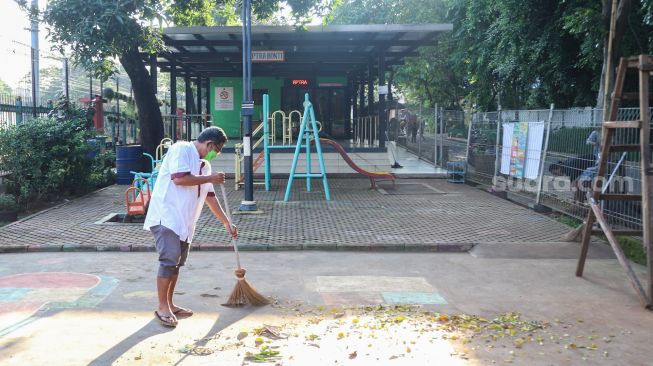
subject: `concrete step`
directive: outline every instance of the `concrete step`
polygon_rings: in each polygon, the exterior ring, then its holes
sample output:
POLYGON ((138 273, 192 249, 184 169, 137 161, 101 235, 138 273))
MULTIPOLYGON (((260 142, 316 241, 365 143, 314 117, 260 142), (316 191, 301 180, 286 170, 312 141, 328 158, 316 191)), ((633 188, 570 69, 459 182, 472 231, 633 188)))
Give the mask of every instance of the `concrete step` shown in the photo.
MULTIPOLYGON (((370 171, 389 171, 390 162, 386 152, 380 153, 351 153, 350 158, 363 169, 370 171)), ((324 153, 323 157, 325 165, 325 170, 330 174, 351 174, 355 172, 344 160, 338 153, 324 153)), ((271 171, 273 174, 278 173, 289 173, 292 164, 293 154, 289 153, 273 153, 271 156, 271 171)), ((214 171, 222 171, 233 174, 235 171, 235 154, 223 154, 211 164, 214 171)), ((306 162, 305 155, 303 152, 299 157, 297 167, 297 172, 305 172, 306 162)), ((319 162, 316 154, 311 154, 311 170, 314 172, 319 172, 319 162)))

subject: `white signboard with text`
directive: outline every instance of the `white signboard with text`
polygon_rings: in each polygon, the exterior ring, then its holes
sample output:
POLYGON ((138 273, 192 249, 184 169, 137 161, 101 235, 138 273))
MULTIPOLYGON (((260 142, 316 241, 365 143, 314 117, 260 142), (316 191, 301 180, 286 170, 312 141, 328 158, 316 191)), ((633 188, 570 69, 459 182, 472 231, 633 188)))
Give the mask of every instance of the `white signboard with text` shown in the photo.
POLYGON ((388 93, 388 85, 378 85, 378 94, 381 95, 387 95, 388 93))
POLYGON ((285 54, 283 50, 266 50, 264 51, 251 51, 251 58, 252 62, 285 62, 285 54))

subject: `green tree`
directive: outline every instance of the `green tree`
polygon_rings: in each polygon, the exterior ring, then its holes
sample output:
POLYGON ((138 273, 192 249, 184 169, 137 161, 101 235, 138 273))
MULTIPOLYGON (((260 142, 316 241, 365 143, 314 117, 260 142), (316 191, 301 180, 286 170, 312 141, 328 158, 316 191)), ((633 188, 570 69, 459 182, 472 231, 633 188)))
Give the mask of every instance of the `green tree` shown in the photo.
POLYGON ((12 94, 12 88, 4 81, 0 79, 0 94, 12 94))
MULTIPOLYGON (((426 106, 432 106, 436 103, 444 104, 450 107, 459 108, 464 94, 464 89, 463 79, 459 69, 455 68, 450 56, 452 44, 450 34, 442 34, 435 46, 421 48, 419 57, 409 58, 405 65, 398 66, 388 72, 396 88, 412 100, 424 101, 426 106)), ((337 4, 329 15, 325 18, 325 22, 331 24, 406 24, 443 23, 447 21, 446 17, 448 9, 447 1, 441 0, 345 0, 337 4)))
MULTIPOLYGON (((54 100, 63 95, 62 68, 54 65, 40 70, 39 74, 40 88, 40 94, 41 100, 54 100)), ((26 85, 31 85, 31 71, 21 78, 20 83, 26 85)))
POLYGON ((462 0, 454 2, 450 13, 454 26, 454 37, 457 47, 453 57, 464 62, 472 98, 480 109, 489 110, 495 109, 499 99, 504 108, 543 107, 552 102, 561 107, 592 104, 596 90, 592 91, 593 70, 590 66, 577 63, 581 41, 563 30, 564 15, 570 2, 543 2, 535 0, 502 0, 498 1, 482 0, 462 0))
POLYGON ((653 23, 653 1, 649 0, 634 1, 630 0, 617 0, 615 32, 612 44, 612 51, 611 68, 607 71, 608 57, 608 40, 612 0, 603 0, 599 2, 587 0, 589 1, 575 1, 566 15, 564 21, 564 27, 569 33, 582 40, 582 45, 580 55, 580 62, 589 65, 601 78, 596 80, 598 91, 596 98, 596 107, 601 108, 603 104, 605 81, 605 76, 609 76, 611 87, 614 77, 614 73, 621 56, 627 56, 653 53, 653 23))
MULTIPOLYGON (((151 83, 151 78, 143 58, 143 53, 154 54, 163 50, 161 27, 168 24, 180 26, 214 24, 213 10, 215 6, 232 9, 239 3, 235 0, 176 0, 172 1, 156 0, 131 0, 127 1, 105 0, 51 0, 43 14, 43 19, 49 26, 49 36, 62 53, 67 50, 72 51, 71 59, 91 72, 94 76, 105 79, 117 72, 116 62, 120 62, 131 81, 141 127, 141 139, 144 151, 153 152, 163 136, 163 124, 160 110, 151 83)), ((278 6, 279 0, 253 0, 252 5, 253 11, 260 17, 270 16, 278 6)), ((297 19, 301 19, 316 6, 316 1, 308 0, 290 0, 286 1, 292 8, 297 19)), ((24 7, 28 6, 25 0, 19 0, 24 7)))
MULTIPOLYGON (((431 49, 424 48, 419 57, 410 60, 396 69, 396 81, 405 94, 432 105, 435 101, 446 104, 460 103, 463 96, 481 110, 494 110, 500 100, 504 108, 542 108, 552 102, 561 107, 600 105, 602 100, 603 76, 607 59, 607 41, 611 0, 569 0, 557 2, 529 0, 342 0, 326 19, 330 23, 453 23, 454 31, 441 37, 437 45, 431 49)), ((613 44, 613 66, 617 66, 618 56, 653 52, 652 0, 618 0, 616 33, 613 44)))

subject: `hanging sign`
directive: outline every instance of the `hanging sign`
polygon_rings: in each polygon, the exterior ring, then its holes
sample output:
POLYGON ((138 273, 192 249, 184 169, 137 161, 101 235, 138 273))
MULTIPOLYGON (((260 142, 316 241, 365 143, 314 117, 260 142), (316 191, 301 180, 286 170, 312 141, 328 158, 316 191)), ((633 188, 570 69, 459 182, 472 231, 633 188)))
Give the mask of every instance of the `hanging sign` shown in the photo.
POLYGON ((229 110, 229 111, 233 110, 233 87, 215 87, 215 110, 229 110))
POLYGON ((500 173, 518 178, 535 179, 539 176, 539 170, 543 146, 542 148, 544 136, 544 121, 539 122, 519 123, 503 123, 503 134, 500 173))
POLYGON ((251 51, 251 58, 252 62, 285 62, 285 55, 283 50, 267 50, 265 51, 251 51))

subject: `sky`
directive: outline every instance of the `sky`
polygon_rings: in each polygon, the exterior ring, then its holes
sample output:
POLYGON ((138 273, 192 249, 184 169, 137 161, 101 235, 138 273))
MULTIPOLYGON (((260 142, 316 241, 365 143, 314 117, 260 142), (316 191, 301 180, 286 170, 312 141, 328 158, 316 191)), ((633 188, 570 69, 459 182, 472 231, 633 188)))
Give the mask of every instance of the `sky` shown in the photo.
MULTIPOLYGON (((30 24, 26 14, 17 5, 14 0, 0 0, 0 79, 4 81, 13 87, 17 86, 19 80, 27 74, 30 70, 30 51, 31 37, 29 29, 30 24)), ((47 54, 53 54, 49 51, 50 45, 46 40, 46 30, 41 26, 39 37, 40 46, 44 54, 41 59, 41 68, 54 64, 60 64, 60 62, 46 58, 47 54)), ((39 0, 39 8, 42 9, 45 7, 47 0, 39 0)))

